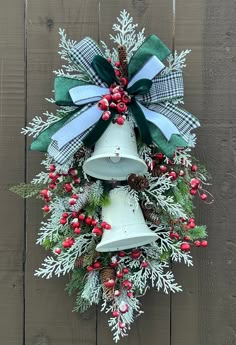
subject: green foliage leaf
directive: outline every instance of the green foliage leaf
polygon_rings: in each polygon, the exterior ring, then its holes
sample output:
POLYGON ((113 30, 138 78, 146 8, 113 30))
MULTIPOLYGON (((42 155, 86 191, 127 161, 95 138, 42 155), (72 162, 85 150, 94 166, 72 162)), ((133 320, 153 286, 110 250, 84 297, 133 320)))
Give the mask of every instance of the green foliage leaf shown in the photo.
POLYGON ((200 226, 195 226, 195 228, 188 230, 187 234, 188 236, 191 240, 195 240, 203 238, 206 238, 207 237, 206 226, 204 225, 200 226))
POLYGON ((85 283, 85 279, 86 269, 82 268, 78 268, 74 269, 70 280, 67 284, 65 290, 69 293, 67 294, 72 295, 74 291, 79 290, 81 291, 83 288, 85 283))
POLYGON ((40 192, 46 186, 43 184, 30 184, 20 183, 22 184, 12 186, 8 189, 12 192, 15 193, 21 197, 24 198, 29 198, 34 196, 40 192))

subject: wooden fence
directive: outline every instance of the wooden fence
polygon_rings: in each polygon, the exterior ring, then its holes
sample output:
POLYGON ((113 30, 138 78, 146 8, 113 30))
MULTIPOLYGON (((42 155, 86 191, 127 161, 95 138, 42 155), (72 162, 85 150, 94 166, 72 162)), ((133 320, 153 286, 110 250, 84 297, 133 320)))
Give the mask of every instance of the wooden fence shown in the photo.
POLYGON ((97 40, 107 40, 112 25, 121 9, 126 8, 134 17, 135 21, 146 27, 147 34, 155 33, 170 47, 179 50, 189 48, 193 49, 185 72, 186 108, 200 118, 202 126, 198 131, 198 148, 195 153, 207 166, 212 175, 214 184, 211 191, 215 196, 215 203, 209 207, 199 203, 197 214, 199 223, 207 223, 209 234, 209 247, 205 249, 193 249, 195 267, 190 269, 182 266, 174 266, 177 281, 184 286, 184 293, 167 295, 153 291, 142 299, 145 315, 141 316, 127 338, 120 344, 195 345, 236 345, 236 262, 236 214, 235 210, 236 192, 236 134, 235 130, 236 116, 236 4, 234 0, 72 0, 1 0, 0 27, 1 68, 0 77, 0 159, 1 163, 0 176, 1 199, 0 282, 0 345, 112 345, 112 338, 107 325, 107 318, 95 308, 83 315, 71 313, 74 301, 64 290, 65 279, 44 280, 34 277, 34 271, 40 264, 45 254, 42 248, 34 244, 41 219, 40 201, 23 201, 8 191, 8 185, 30 180, 40 170, 41 154, 27 151, 29 143, 19 132, 32 117, 49 108, 45 98, 51 94, 54 76, 51 71, 60 67, 61 61, 57 54, 59 37, 58 32, 59 27, 64 27, 70 37, 80 41, 86 34, 97 40))

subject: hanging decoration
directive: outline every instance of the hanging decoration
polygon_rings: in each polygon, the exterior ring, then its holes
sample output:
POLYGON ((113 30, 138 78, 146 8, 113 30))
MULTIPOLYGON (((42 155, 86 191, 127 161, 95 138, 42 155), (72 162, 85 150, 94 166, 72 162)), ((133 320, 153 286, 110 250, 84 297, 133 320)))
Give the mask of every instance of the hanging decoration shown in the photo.
POLYGON ((115 343, 126 334, 136 317, 142 313, 139 299, 150 287, 166 292, 178 292, 182 290, 175 281, 171 266, 177 262, 192 266, 191 247, 207 247, 205 226, 196 224, 193 212, 193 197, 198 197, 205 203, 212 203, 211 194, 205 190, 208 179, 207 171, 190 153, 197 139, 191 131, 200 126, 199 121, 191 114, 182 108, 184 92, 182 72, 188 50, 172 53, 156 35, 144 37, 144 29, 137 33, 137 27, 129 13, 123 10, 113 26, 114 34, 109 37, 117 46, 111 52, 103 41, 100 46, 88 36, 79 42, 68 39, 64 31, 60 29, 60 54, 65 63, 57 72, 54 85, 55 99, 46 99, 58 106, 55 114, 45 112, 45 118, 36 116, 21 133, 35 137, 30 149, 45 152, 46 156, 42 163, 45 169, 28 184, 15 185, 10 189, 23 197, 39 196, 44 202, 43 210, 45 217, 41 224, 37 242, 47 250, 48 254, 35 275, 44 278, 59 277, 68 274, 69 279, 66 289, 69 294, 75 294, 75 311, 83 312, 94 304, 100 304, 101 310, 110 315, 108 323, 113 333, 115 343))

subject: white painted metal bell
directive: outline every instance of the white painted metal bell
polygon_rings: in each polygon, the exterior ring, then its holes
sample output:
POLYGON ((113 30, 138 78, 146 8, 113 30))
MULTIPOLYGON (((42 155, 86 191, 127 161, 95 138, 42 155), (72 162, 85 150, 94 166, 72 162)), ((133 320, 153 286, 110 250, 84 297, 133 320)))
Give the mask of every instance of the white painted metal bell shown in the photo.
POLYGON ((142 174, 147 171, 147 167, 144 161, 138 157, 136 139, 134 131, 127 119, 122 126, 115 123, 111 123, 101 137, 96 143, 94 151, 91 157, 84 162, 83 168, 85 173, 93 177, 104 180, 126 180, 130 173, 142 174))
POLYGON ((138 247, 150 243, 156 240, 157 236, 146 224, 140 207, 133 197, 130 197, 127 191, 122 188, 116 188, 111 191, 110 194, 111 203, 102 209, 102 219, 111 225, 111 230, 104 230, 101 241, 95 249, 99 252, 105 252, 123 250, 138 247))

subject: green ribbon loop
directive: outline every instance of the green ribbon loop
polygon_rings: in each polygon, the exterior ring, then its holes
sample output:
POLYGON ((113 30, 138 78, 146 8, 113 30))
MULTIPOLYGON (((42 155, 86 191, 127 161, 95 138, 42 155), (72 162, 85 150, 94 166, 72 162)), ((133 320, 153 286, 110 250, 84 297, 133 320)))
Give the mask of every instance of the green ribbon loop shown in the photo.
POLYGON ((148 93, 152 85, 152 81, 148 79, 140 79, 139 81, 135 82, 132 86, 127 89, 127 92, 131 95, 138 95, 136 94, 142 95, 148 93))
POLYGON ((147 145, 151 145, 152 143, 152 138, 149 130, 148 123, 142 110, 134 99, 133 99, 129 105, 129 107, 132 113, 137 125, 140 135, 142 139, 147 145))
POLYGON ((112 110, 111 111, 111 115, 109 119, 105 121, 101 118, 98 121, 90 132, 86 135, 85 139, 83 139, 83 142, 85 146, 89 147, 93 146, 102 135, 108 127, 109 125, 112 121, 115 116, 116 113, 112 110))
POLYGON ((134 54, 131 59, 128 66, 128 79, 130 80, 152 56, 156 56, 159 60, 163 61, 171 52, 164 44, 156 35, 150 35, 143 43, 139 48, 134 54))
POLYGON ((109 86, 118 81, 115 74, 114 70, 111 64, 103 57, 99 55, 98 55, 96 56, 95 56, 92 62, 92 66, 93 68, 101 79, 109 86))
POLYGON ((79 80, 70 78, 62 77, 56 77, 54 81, 55 101, 57 105, 62 106, 74 106, 74 104, 68 91, 74 87, 84 85, 89 85, 89 83, 79 80))

